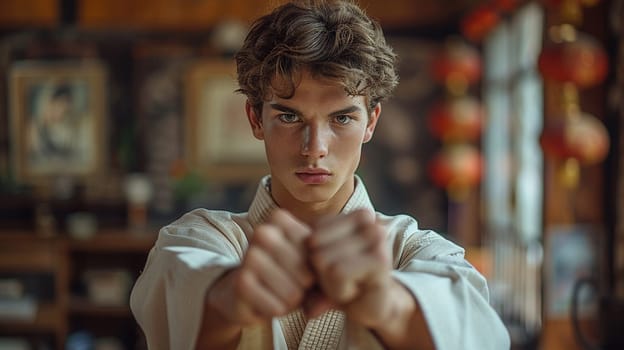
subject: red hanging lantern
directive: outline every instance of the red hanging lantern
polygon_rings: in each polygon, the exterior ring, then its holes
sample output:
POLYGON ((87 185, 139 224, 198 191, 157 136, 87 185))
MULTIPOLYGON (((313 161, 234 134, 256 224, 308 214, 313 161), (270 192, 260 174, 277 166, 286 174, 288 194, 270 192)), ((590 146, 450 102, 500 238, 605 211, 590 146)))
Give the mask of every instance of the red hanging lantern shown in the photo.
POLYGON ((473 97, 465 96, 439 102, 434 105, 430 111, 428 118, 429 127, 433 135, 445 142, 450 141, 474 141, 480 136, 484 117, 483 110, 478 100, 473 97))
POLYGON ((494 7, 495 8, 499 11, 504 12, 510 12, 514 10, 517 6, 519 2, 519 0, 492 0, 492 3, 494 7))
POLYGON ((577 32, 570 26, 563 26, 558 34, 556 29, 554 35, 557 41, 545 46, 540 55, 538 61, 538 66, 541 73, 545 79, 561 83, 571 83, 581 88, 594 86, 600 83, 605 79, 608 69, 608 59, 605 50, 599 45, 597 41, 587 35, 577 32))
POLYGON ((473 47, 460 40, 451 40, 433 57, 432 64, 432 71, 434 79, 440 83, 447 84, 453 80, 462 80, 465 85, 469 84, 473 84, 480 79, 481 71, 481 62, 479 52, 473 47))
POLYGON ((465 190, 474 186, 480 181, 482 174, 482 158, 477 148, 469 144, 455 144, 446 146, 439 152, 435 155, 429 164, 428 171, 430 178, 436 186, 447 189, 450 192, 456 192, 465 190))
POLYGON ((479 42, 492 30, 493 30, 500 21, 500 17, 495 8, 488 4, 476 8, 463 18, 460 24, 460 28, 462 35, 474 42, 479 42))
POLYGON ((540 144, 546 156, 562 159, 572 158, 578 160, 579 163, 587 165, 599 163, 606 157, 609 149, 609 138, 607 130, 601 122, 596 118, 588 114, 578 113, 577 115, 560 117, 555 119, 545 126, 540 137, 540 144))

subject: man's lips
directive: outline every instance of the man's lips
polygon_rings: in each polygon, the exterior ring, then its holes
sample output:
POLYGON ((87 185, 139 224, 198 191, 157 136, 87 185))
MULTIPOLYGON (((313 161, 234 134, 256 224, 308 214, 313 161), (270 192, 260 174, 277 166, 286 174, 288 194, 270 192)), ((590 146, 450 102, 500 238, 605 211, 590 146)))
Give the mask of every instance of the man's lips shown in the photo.
POLYGON ((300 169, 296 171, 297 174, 301 174, 318 175, 331 175, 331 173, 330 171, 323 168, 307 168, 303 169, 300 169))
POLYGON ((307 184, 321 184, 325 183, 329 180, 332 175, 328 170, 322 169, 304 169, 295 172, 296 176, 302 181, 307 184))

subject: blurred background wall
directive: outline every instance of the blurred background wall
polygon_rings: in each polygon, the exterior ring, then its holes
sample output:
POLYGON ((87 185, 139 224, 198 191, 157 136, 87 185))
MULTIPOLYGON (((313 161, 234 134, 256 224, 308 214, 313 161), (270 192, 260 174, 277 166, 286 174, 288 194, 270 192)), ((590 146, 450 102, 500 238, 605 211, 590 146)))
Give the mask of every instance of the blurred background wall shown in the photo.
MULTIPOLYGON (((233 57, 253 19, 284 1, 218 0, 7 0, 0 3, 0 164, 0 311, 0 335, 0 349, 143 348, 143 339, 127 307, 128 292, 141 269, 159 228, 195 207, 245 212, 261 176, 267 172, 261 143, 251 137, 244 114, 244 97, 235 94, 233 57)), ((373 142, 366 144, 358 173, 365 181, 377 210, 390 214, 405 213, 414 216, 422 227, 432 229, 467 248, 467 257, 490 281, 491 301, 509 328, 516 349, 580 349, 592 342, 620 349, 614 329, 622 322, 624 291, 624 173, 621 169, 624 86, 623 60, 624 18, 622 0, 446 0, 360 0, 369 15, 378 20, 399 57, 400 86, 386 104, 373 142), (573 310, 580 322, 572 322, 573 310)))

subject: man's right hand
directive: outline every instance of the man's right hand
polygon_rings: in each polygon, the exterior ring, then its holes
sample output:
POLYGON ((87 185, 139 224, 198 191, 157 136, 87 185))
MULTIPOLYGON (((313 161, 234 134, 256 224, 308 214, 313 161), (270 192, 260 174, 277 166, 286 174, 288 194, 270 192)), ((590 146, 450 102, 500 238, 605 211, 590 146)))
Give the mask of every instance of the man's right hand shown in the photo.
POLYGON ((229 272, 212 287, 208 294, 208 304, 217 311, 228 321, 239 326, 246 326, 268 321, 272 318, 288 314, 300 306, 306 292, 314 282, 314 275, 309 267, 304 249, 304 242, 311 230, 286 211, 278 209, 274 211, 266 222, 256 228, 251 238, 249 247, 241 265, 229 272))

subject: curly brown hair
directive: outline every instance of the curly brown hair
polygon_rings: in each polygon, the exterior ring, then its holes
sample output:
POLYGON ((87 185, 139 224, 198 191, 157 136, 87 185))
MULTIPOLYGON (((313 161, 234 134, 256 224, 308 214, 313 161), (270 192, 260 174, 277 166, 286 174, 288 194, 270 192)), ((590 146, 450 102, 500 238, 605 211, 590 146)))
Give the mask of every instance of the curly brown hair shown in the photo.
POLYGON ((307 0, 286 3, 256 21, 247 36, 242 47, 235 57, 239 87, 237 91, 245 94, 255 111, 260 115, 262 103, 274 92, 283 98, 293 97, 302 70, 308 70, 313 76, 329 79, 343 85, 347 93, 354 96, 359 95, 367 97, 370 109, 389 96, 398 82, 398 76, 396 70, 396 56, 392 49, 386 42, 379 23, 369 18, 362 9, 352 1, 342 0, 307 0), (274 83, 276 78, 287 84, 276 87, 274 83))

